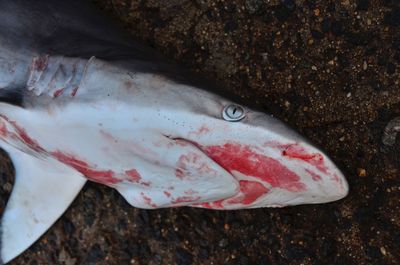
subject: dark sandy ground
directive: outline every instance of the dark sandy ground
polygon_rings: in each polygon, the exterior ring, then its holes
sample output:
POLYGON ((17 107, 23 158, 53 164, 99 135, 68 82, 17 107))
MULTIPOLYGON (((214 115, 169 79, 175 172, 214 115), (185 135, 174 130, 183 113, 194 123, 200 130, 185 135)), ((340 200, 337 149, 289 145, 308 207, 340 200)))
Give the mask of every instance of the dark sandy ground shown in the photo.
MULTIPOLYGON (((381 139, 384 127, 392 119, 400 115, 399 65, 400 61, 400 7, 397 0, 345 0, 339 1, 284 0, 236 0, 232 1, 182 0, 97 0, 98 4, 120 20, 134 36, 173 59, 224 84, 229 91, 245 98, 288 123, 324 149, 343 170, 351 187, 350 195, 342 201, 323 205, 311 205, 280 209, 262 209, 224 212, 187 208, 146 211, 130 207, 115 190, 95 184, 87 185, 67 212, 39 241, 11 264, 273 264, 400 264, 400 136, 395 146, 384 151, 381 139)), ((10 191, 11 183, 3 180, 1 196, 10 191)), ((3 161, 2 172, 11 166, 3 161)))

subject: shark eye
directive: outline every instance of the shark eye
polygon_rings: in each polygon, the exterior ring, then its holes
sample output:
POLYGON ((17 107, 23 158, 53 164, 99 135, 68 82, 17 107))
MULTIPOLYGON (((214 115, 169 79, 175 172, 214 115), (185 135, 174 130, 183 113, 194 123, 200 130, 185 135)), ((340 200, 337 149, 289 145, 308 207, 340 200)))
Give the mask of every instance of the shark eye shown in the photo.
POLYGON ((222 117, 227 121, 235 122, 238 121, 242 120, 245 116, 245 111, 243 107, 239 105, 235 104, 230 104, 226 106, 225 106, 222 113, 222 117))

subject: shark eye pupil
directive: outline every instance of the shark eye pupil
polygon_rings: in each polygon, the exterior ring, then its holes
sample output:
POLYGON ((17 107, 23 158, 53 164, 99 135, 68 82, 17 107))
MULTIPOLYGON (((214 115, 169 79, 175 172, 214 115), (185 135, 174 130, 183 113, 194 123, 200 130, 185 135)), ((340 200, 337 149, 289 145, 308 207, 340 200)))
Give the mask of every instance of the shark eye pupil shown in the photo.
POLYGON ((232 121, 232 122, 241 120, 245 117, 245 113, 244 108, 239 105, 235 104, 231 104, 226 106, 225 106, 223 110, 222 117, 227 121, 232 121))

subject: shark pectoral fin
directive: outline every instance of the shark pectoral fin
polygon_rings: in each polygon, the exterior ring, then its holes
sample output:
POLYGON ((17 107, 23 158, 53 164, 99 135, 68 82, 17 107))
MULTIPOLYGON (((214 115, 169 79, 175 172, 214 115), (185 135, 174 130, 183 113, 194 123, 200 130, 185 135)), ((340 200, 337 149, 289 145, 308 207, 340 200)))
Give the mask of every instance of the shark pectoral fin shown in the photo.
POLYGON ((5 263, 14 258, 26 249, 32 244, 58 219, 71 203, 84 185, 86 181, 79 173, 59 162, 52 159, 45 159, 43 160, 27 154, 8 145, 1 145, 12 159, 16 174, 13 189, 1 220, 1 234, 0 245, 1 261, 5 263))

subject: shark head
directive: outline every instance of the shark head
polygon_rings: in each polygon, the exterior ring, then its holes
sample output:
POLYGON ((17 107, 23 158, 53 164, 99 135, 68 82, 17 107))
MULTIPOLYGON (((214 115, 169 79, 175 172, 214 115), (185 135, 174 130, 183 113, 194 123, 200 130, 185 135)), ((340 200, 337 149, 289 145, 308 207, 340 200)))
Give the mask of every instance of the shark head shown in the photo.
POLYGON ((150 86, 147 90, 154 110, 153 117, 146 116, 150 123, 145 126, 153 127, 151 123, 158 125, 155 129, 161 134, 177 141, 184 145, 190 145, 198 149, 231 175, 239 183, 238 192, 229 198, 199 204, 195 206, 220 209, 254 208, 259 207, 278 207, 301 204, 323 203, 337 200, 346 196, 348 192, 348 184, 341 171, 326 154, 293 130, 272 116, 237 103, 194 85, 180 84, 156 74, 137 76, 136 84, 140 87, 141 77, 147 81, 146 86, 150 86))

